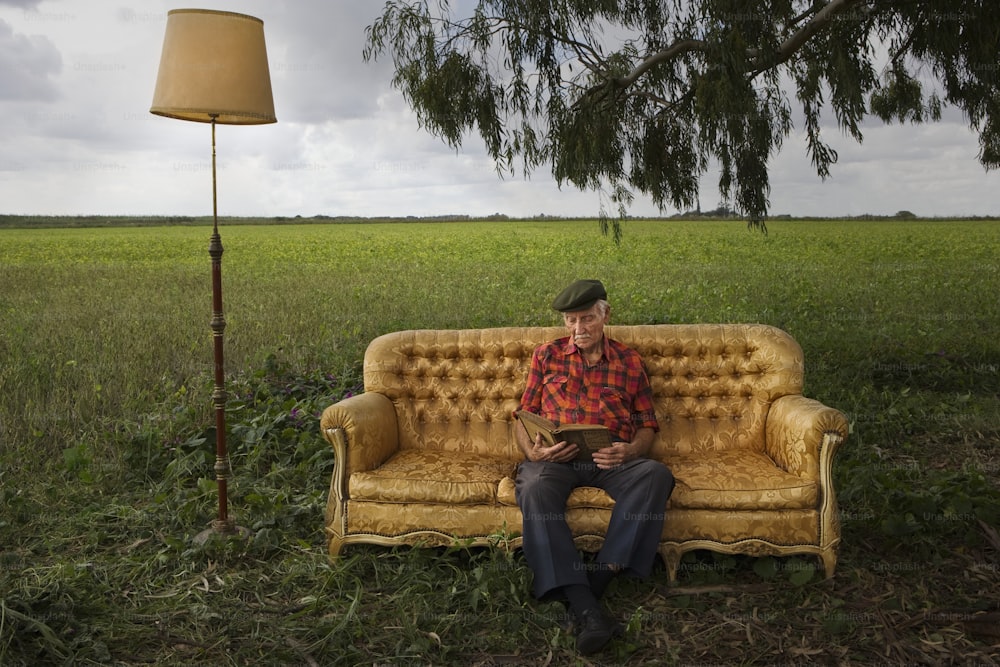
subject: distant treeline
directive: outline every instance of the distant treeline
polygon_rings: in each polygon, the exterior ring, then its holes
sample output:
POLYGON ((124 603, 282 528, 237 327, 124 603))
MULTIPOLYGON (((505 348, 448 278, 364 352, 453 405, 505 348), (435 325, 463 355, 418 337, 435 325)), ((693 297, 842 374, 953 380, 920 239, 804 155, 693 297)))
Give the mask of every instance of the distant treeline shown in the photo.
MULTIPOLYGON (((0 214, 0 228, 72 228, 168 226, 203 226, 212 224, 212 216, 160 216, 86 215, 69 216, 0 214)), ((499 213, 486 216, 455 215, 386 217, 341 216, 316 215, 311 217, 295 216, 250 217, 219 216, 220 224, 259 225, 304 224, 341 224, 481 221, 486 222, 517 221, 538 221, 597 220, 597 218, 539 215, 518 218, 499 213)), ((769 220, 824 221, 843 220, 847 221, 938 220, 1000 220, 999 216, 922 217, 908 211, 900 211, 890 216, 865 214, 856 216, 829 216, 825 217, 795 216, 784 214, 771 216, 769 220)), ((628 219, 641 220, 724 220, 743 221, 741 217, 725 209, 705 212, 691 211, 662 217, 648 216, 633 216, 628 219)))
MULTIPOLYGON (((69 216, 0 214, 0 228, 65 228, 171 226, 203 226, 212 224, 212 216, 163 216, 85 215, 69 216)), ((487 216, 451 215, 390 217, 334 216, 318 215, 307 217, 299 215, 291 217, 287 216, 255 217, 219 216, 219 224, 260 225, 305 224, 346 224, 379 223, 436 222, 500 221, 515 220, 501 213, 487 216)), ((541 215, 524 220, 559 220, 580 219, 541 215)))

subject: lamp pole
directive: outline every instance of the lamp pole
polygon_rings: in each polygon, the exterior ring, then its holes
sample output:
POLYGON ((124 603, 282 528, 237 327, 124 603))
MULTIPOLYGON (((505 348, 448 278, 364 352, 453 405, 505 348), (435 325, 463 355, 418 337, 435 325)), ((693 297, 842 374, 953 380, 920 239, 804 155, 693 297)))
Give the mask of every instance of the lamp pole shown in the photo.
MULTIPOLYGON (((212 142, 213 222, 213 229, 209 244, 209 255, 211 259, 212 293, 212 315, 210 326, 213 336, 214 366, 214 388, 212 396, 215 415, 216 437, 216 459, 214 467, 218 488, 218 515, 210 530, 227 535, 237 533, 235 522, 228 517, 228 481, 231 475, 231 467, 227 449, 225 408, 227 400, 227 392, 225 387, 224 332, 226 325, 223 308, 222 285, 222 263, 223 247, 218 227, 216 152, 216 126, 217 114, 212 114, 211 126, 212 142)), ((207 531, 197 537, 201 540, 208 539, 207 531)))

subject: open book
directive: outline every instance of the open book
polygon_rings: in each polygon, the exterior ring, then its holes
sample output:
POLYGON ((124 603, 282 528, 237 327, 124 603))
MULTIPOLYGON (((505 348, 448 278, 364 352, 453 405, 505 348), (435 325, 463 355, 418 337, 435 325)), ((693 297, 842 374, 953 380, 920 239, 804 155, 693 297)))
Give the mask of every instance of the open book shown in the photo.
POLYGON ((542 439, 549 447, 563 441, 577 445, 579 453, 575 461, 592 461, 592 454, 601 449, 612 446, 613 442, 610 431, 606 426, 590 424, 570 424, 558 425, 548 419, 527 411, 519 410, 515 414, 525 428, 530 438, 534 441, 536 434, 541 433, 542 439))

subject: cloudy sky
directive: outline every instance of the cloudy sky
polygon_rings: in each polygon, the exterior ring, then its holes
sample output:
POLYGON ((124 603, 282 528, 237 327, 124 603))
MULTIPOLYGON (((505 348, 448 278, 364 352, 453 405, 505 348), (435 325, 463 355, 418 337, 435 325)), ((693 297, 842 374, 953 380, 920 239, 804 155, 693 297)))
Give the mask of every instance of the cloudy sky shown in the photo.
MULTIPOLYGON (((0 0, 0 214, 206 215, 211 213, 210 126, 149 115, 168 9, 192 6, 249 13, 264 21, 278 124, 246 127, 218 127, 219 214, 245 216, 384 216, 470 214, 593 216, 601 204, 597 194, 558 189, 546 172, 499 179, 478 140, 469 140, 458 154, 419 129, 415 117, 389 83, 392 73, 388 63, 365 64, 361 57, 365 30, 385 3, 311 0, 213 0, 209 3, 111 0, 0 0)), ((830 180, 821 183, 809 164, 799 133, 793 133, 772 165, 772 213, 803 215, 891 214, 904 209, 923 215, 1000 215, 1000 173, 986 173, 976 160, 979 145, 959 114, 952 112, 943 123, 926 126, 884 126, 875 120, 867 125, 862 146, 830 129, 827 137, 841 155, 830 180)), ((702 208, 714 208, 719 199, 713 178, 702 183, 702 208)), ((630 212, 635 215, 657 214, 654 206, 638 198, 630 212)))

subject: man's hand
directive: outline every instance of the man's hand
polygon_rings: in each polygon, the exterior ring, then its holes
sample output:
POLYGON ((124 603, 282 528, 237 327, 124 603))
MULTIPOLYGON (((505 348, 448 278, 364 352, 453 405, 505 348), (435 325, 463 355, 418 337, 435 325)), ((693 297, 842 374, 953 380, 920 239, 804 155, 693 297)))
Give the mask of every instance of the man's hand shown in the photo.
POLYGON ((614 442, 612 446, 601 449, 593 454, 593 460, 599 469, 612 469, 636 457, 634 454, 634 448, 630 443, 620 442, 614 442))
POLYGON ((636 431, 635 438, 631 443, 621 442, 614 442, 612 446, 601 449, 593 454, 593 460, 600 469, 611 469, 634 459, 645 457, 648 453, 654 441, 655 431, 650 428, 641 428, 636 431))
POLYGON ((535 440, 532 446, 527 452, 527 456, 531 462, 552 462, 563 463, 572 461, 577 455, 579 450, 576 445, 562 441, 552 446, 546 446, 540 434, 536 434, 535 440))

